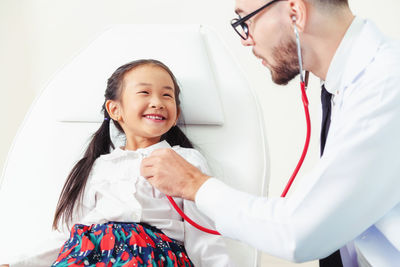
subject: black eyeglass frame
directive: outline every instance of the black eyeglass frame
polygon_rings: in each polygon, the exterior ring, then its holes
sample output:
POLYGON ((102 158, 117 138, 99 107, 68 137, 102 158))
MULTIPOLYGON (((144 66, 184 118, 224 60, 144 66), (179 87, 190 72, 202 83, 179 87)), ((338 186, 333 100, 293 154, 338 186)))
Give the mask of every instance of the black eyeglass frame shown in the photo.
POLYGON ((231 25, 233 28, 239 35, 243 40, 247 40, 249 36, 249 30, 248 26, 245 22, 249 19, 254 16, 261 11, 272 4, 277 2, 280 1, 286 1, 284 0, 272 0, 266 4, 242 18, 235 18, 231 20, 231 25), (245 34, 245 36, 242 35, 237 29, 238 26, 240 26, 245 34))

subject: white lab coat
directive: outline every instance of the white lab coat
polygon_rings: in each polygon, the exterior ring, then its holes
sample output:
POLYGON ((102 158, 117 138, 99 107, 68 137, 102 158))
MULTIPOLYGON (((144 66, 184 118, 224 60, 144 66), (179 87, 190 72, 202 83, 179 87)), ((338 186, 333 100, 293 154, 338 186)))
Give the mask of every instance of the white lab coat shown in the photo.
POLYGON ((400 145, 400 43, 386 39, 371 21, 365 20, 358 36, 352 44, 347 62, 343 65, 344 71, 335 96, 335 104, 332 111, 332 120, 323 157, 318 162, 313 170, 292 190, 292 194, 287 198, 265 198, 253 196, 231 188, 215 178, 209 179, 198 191, 195 201, 200 210, 214 220, 218 231, 226 236, 243 241, 269 254, 295 262, 301 262, 323 258, 340 248, 344 266, 400 266, 400 159, 399 155, 400 145))

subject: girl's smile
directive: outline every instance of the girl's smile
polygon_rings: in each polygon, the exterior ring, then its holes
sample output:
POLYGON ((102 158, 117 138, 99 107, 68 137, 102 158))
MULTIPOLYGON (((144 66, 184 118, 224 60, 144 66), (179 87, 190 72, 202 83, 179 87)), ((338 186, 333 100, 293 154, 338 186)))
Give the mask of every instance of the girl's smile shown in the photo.
POLYGON ((162 115, 156 114, 145 114, 147 115, 143 115, 143 117, 149 120, 157 123, 163 122, 167 119, 162 115))

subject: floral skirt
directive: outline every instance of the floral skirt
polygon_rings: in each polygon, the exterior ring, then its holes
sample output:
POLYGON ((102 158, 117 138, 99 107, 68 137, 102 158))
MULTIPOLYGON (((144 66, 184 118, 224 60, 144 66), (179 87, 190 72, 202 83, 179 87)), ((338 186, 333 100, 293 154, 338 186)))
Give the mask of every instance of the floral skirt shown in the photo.
POLYGON ((178 267, 182 266, 187 267, 194 266, 187 255, 184 246, 179 244, 178 241, 169 238, 158 229, 149 225, 142 223, 125 223, 111 222, 103 224, 94 224, 90 226, 75 224, 71 231, 70 237, 61 249, 58 257, 52 266, 62 267, 67 266, 75 267, 78 266, 93 266, 97 267, 104 266, 123 266, 127 267, 136 266, 153 266, 178 267))

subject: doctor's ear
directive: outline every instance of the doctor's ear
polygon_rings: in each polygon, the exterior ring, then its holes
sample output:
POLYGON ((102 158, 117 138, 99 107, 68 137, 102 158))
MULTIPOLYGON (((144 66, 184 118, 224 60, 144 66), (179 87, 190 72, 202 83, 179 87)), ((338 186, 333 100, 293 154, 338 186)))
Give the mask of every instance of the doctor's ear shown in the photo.
POLYGON ((291 23, 296 25, 298 29, 299 32, 302 32, 304 30, 306 22, 306 17, 307 7, 304 0, 289 0, 289 11, 288 9, 289 16, 291 23))

